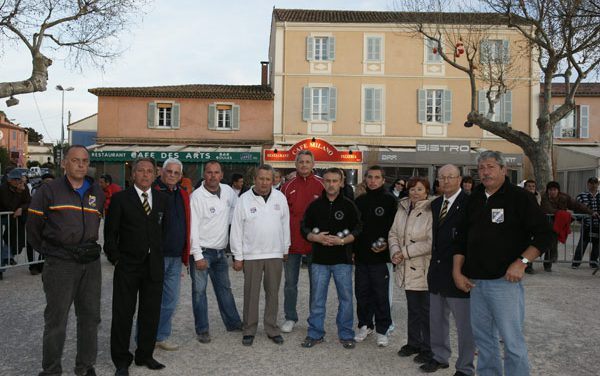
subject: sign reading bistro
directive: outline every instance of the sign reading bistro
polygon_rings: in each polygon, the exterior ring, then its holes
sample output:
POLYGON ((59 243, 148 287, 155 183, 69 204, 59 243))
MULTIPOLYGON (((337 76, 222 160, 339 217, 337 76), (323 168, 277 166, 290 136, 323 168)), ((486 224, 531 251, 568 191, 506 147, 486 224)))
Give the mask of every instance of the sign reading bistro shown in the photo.
POLYGON ((266 163, 273 162, 295 161, 297 153, 302 150, 308 150, 312 152, 316 162, 331 162, 354 163, 362 163, 362 151, 339 151, 332 145, 326 141, 321 139, 305 139, 291 146, 289 150, 268 149, 264 150, 264 160, 266 163))

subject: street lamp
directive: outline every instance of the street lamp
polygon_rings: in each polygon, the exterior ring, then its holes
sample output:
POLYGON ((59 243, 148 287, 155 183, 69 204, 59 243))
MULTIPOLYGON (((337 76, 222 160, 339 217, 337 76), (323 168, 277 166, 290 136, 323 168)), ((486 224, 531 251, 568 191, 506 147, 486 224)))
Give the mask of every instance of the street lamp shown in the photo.
POLYGON ((58 85, 57 84, 56 89, 62 92, 61 113, 61 148, 64 143, 64 138, 65 134, 64 130, 64 101, 65 91, 73 91, 74 89, 73 87, 69 87, 65 88, 64 89, 62 85, 58 85))

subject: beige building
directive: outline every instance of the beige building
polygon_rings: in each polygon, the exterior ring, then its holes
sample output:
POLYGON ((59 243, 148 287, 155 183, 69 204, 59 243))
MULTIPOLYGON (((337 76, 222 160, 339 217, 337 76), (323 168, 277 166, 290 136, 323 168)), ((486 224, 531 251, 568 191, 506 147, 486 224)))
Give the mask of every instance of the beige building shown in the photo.
MULTIPOLYGON (((275 94, 273 116, 274 147, 265 153, 265 160, 282 169, 293 168, 293 161, 274 158, 273 150, 293 152, 292 145, 302 144, 310 148, 312 137, 330 143, 338 152, 359 151, 363 158, 352 158, 349 162, 329 160, 317 163, 317 167, 342 166, 355 184, 367 165, 377 163, 383 165, 389 178, 418 174, 433 178, 437 167, 446 163, 455 163, 463 167, 463 174, 476 175, 475 156, 479 150, 492 149, 508 153, 512 180, 520 179, 523 174, 523 155, 520 148, 476 127, 464 127, 471 100, 469 81, 467 75, 443 62, 430 43, 424 37, 415 35, 406 20, 416 20, 403 13, 391 12, 303 10, 273 9, 269 55, 270 65, 270 83, 275 94)), ((516 59, 520 67, 515 87, 503 97, 495 111, 496 120, 506 121, 511 127, 529 134, 534 130, 539 103, 539 75, 529 55, 510 50, 521 39, 520 34, 501 25, 500 19, 482 16, 482 22, 489 23, 487 44, 500 56, 516 59)), ((445 19, 454 29, 462 22, 459 16, 448 15, 445 19)), ((410 16, 422 17, 424 22, 433 15, 425 13, 410 16)), ((478 99, 481 108, 485 107, 481 92, 478 99)), ((311 143, 318 147, 319 141, 311 143)))

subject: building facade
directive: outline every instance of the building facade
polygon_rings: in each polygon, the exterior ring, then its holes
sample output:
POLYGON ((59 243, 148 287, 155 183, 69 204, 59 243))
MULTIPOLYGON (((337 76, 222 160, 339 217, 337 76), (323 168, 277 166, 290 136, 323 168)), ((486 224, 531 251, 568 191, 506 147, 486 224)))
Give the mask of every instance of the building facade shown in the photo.
MULTIPOLYGON (((27 131, 8 119, 6 114, 2 111, 0 111, 0 146, 6 148, 9 154, 11 163, 17 167, 25 167, 27 159, 27 131)), ((7 166, 2 166, 3 170, 7 166)))
POLYGON ((98 118, 97 114, 94 114, 69 124, 67 127, 68 131, 68 141, 70 145, 74 145, 74 144, 86 146, 86 147, 94 145, 96 142, 98 123, 98 118))
MULTIPOLYGON (((388 177, 420 175, 434 178, 437 167, 446 163, 455 163, 461 166, 465 175, 476 175, 475 157, 480 150, 490 149, 503 151, 508 155, 512 180, 520 179, 523 174, 524 157, 520 148, 480 128, 464 126, 471 102, 470 85, 467 75, 441 60, 430 41, 416 34, 410 23, 411 17, 422 17, 424 22, 432 16, 426 13, 409 15, 395 12, 302 10, 273 9, 269 54, 270 66, 270 82, 275 95, 273 117, 274 150, 290 150, 291 146, 314 137, 325 140, 341 151, 353 150, 362 152, 361 161, 316 163, 322 167, 334 165, 344 168, 349 176, 360 177, 368 164, 383 164, 388 177)), ((487 40, 481 41, 497 47, 512 59, 518 59, 523 67, 513 79, 517 83, 497 104, 494 120, 504 121, 513 128, 535 136, 535 119, 539 109, 539 75, 529 55, 509 50, 522 38, 516 31, 501 26, 502 22, 488 17, 487 40)), ((450 14, 445 19, 452 28, 460 30, 461 17, 450 14)), ((266 160, 283 169, 292 168, 292 164, 265 156, 266 160)), ((477 100, 481 109, 486 107, 484 92, 479 92, 477 100)))

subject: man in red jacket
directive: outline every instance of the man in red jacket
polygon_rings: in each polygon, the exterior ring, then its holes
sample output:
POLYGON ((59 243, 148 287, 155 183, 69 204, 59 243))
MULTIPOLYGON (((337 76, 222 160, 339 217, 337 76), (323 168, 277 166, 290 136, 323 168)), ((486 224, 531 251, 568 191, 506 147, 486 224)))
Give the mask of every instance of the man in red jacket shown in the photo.
POLYGON ((104 214, 106 217, 108 208, 110 204, 110 200, 113 194, 121 191, 121 187, 113 182, 111 175, 105 174, 99 177, 99 186, 103 189, 105 197, 104 214))
POLYGON ((296 176, 285 183, 281 189, 287 200, 290 214, 290 222, 291 244, 287 261, 285 265, 284 303, 285 321, 281 326, 281 332, 290 333, 298 320, 298 316, 296 308, 297 300, 299 273, 303 254, 307 256, 310 283, 311 243, 305 240, 301 235, 300 224, 306 209, 312 201, 321 196, 324 186, 321 178, 313 175, 314 155, 308 150, 301 150, 296 156, 296 176))

